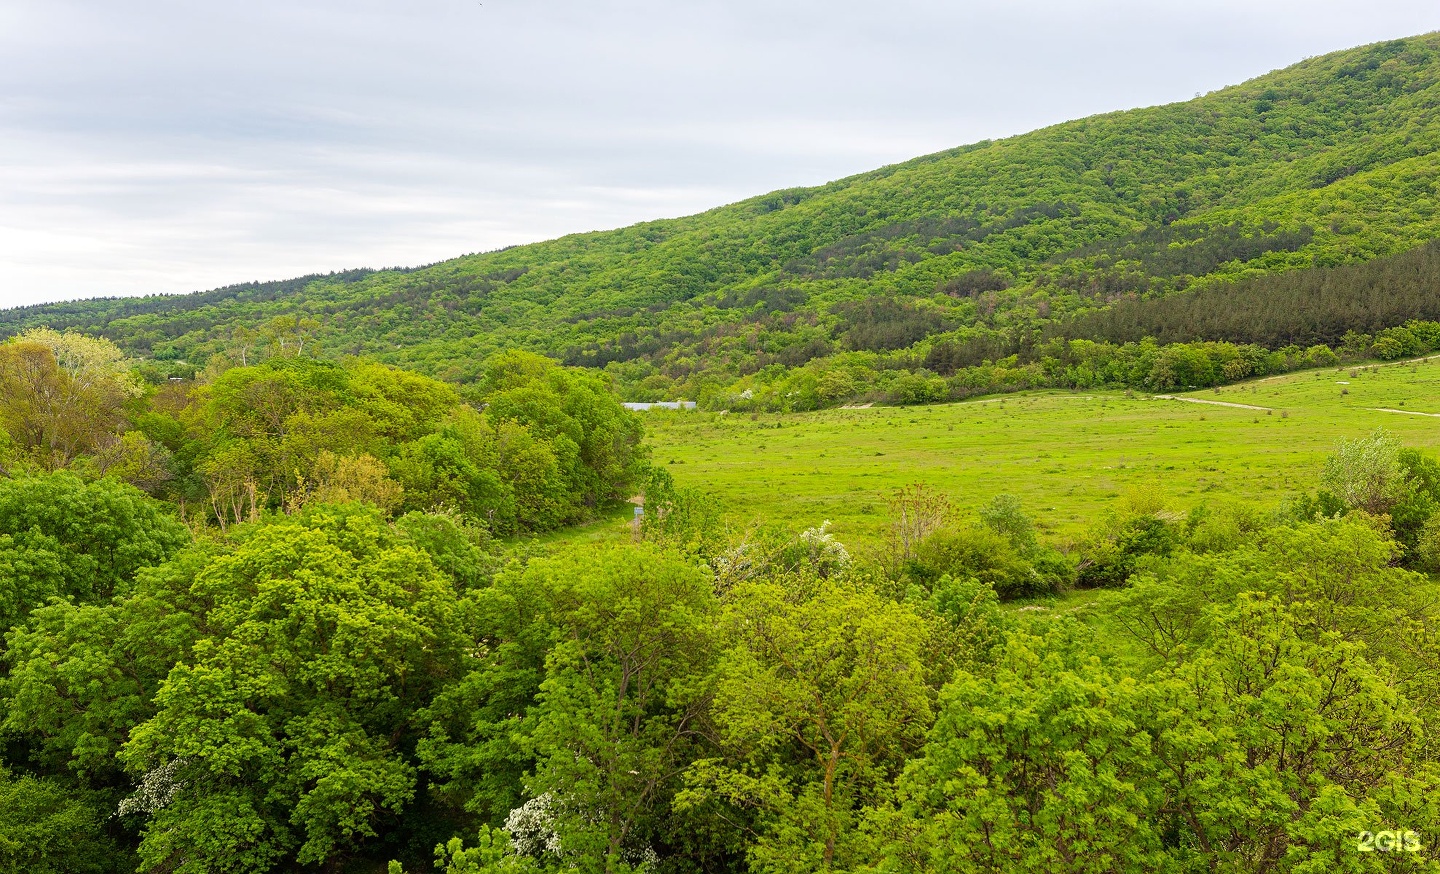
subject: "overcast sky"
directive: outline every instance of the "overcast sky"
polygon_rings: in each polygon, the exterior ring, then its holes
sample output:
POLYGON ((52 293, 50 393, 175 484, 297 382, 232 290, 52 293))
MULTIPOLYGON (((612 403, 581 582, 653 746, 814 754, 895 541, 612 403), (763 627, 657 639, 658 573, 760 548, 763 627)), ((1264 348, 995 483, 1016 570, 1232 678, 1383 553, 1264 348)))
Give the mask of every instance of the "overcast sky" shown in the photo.
POLYGON ((0 0, 0 306, 104 295, 176 292, 360 266, 416 265, 511 244, 689 213, 781 187, 814 184, 933 151, 1099 112, 1185 99, 1333 49, 1440 29, 1436 0, 1190 0, 1186 2, 851 0, 592 0, 102 0, 0 0))

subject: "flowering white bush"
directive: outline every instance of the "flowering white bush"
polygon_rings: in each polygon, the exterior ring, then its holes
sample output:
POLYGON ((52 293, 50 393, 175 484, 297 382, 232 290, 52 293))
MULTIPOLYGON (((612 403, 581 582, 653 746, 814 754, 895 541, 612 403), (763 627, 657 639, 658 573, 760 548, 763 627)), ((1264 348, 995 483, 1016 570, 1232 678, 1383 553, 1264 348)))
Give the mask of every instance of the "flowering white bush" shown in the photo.
POLYGON ((800 535, 801 542, 807 549, 811 563, 831 576, 842 572, 850 565, 851 557, 845 546, 834 538, 828 531, 831 522, 827 520, 819 526, 807 529, 800 535))
POLYGON ((150 770, 145 775, 135 793, 121 801, 117 809, 118 815, 125 816, 139 813, 149 815, 169 805, 179 791, 185 787, 186 783, 176 779, 176 775, 189 761, 184 758, 177 758, 150 770))
POLYGON ((537 856, 545 854, 559 855, 562 850, 559 837, 554 828, 557 812, 554 800, 550 793, 545 793, 512 810, 507 817, 504 828, 510 835, 515 851, 522 855, 537 856))

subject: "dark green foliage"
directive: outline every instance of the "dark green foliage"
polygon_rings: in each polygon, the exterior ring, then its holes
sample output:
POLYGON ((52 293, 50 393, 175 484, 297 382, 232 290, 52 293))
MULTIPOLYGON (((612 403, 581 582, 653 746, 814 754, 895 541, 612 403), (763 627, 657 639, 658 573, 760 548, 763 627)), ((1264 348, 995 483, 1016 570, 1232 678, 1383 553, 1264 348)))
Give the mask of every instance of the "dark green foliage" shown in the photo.
POLYGON ((1003 598, 1021 598, 1054 593, 1058 588, 1053 580, 1044 578, 1003 536, 979 527, 940 530, 919 544, 911 570, 912 575, 919 581, 929 583, 946 576, 961 578, 974 578, 992 587, 1003 598))
POLYGON ((857 350, 879 352, 909 347, 930 334, 939 332, 943 328, 942 319, 938 312, 923 310, 909 303, 886 297, 878 297, 844 304, 837 308, 845 341, 848 347, 857 350))
POLYGON ((0 767, 0 874, 119 874, 135 870, 135 857, 107 832, 108 813, 101 800, 90 794, 69 790, 56 780, 17 775, 0 767))
POLYGON ((1440 243, 1429 243, 1412 251, 1356 265, 1308 269, 1206 287, 1196 291, 1163 297, 1123 300, 1110 307, 1049 328, 1056 335, 1121 343, 1152 337, 1162 343, 1219 340, 1277 348, 1291 344, 1340 346, 1351 331, 1394 335, 1396 343, 1376 350, 1377 357, 1391 359, 1417 354, 1437 346, 1433 328, 1424 330, 1420 338, 1398 327, 1412 320, 1440 321, 1440 300, 1433 292, 1440 283, 1440 243))
POLYGON ((1177 523, 1159 511, 1133 511, 1105 521, 1086 544, 1076 570, 1076 584, 1082 588, 1113 588, 1123 586, 1134 572, 1140 559, 1146 556, 1167 557, 1179 543, 1180 535, 1177 523))

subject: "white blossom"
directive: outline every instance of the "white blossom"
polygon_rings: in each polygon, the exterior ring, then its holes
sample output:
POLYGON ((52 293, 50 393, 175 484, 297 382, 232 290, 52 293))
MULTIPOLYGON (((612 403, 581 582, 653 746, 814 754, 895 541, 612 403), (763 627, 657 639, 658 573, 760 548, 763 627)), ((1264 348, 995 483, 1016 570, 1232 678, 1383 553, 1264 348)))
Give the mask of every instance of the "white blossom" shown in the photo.
POLYGON ((174 799, 177 793, 187 785, 185 781, 177 780, 176 775, 189 761, 184 758, 177 758, 152 769, 146 773, 135 793, 121 801, 117 809, 118 815, 125 816, 135 814, 152 814, 169 805, 174 799))

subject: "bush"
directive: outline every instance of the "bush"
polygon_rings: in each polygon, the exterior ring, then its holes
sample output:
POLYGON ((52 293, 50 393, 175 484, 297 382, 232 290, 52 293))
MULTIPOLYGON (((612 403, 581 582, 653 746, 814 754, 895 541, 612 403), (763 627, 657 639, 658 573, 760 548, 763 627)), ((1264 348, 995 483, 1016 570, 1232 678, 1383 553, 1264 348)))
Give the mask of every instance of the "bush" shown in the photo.
POLYGON ((1012 599, 1054 594, 1059 586, 1053 575, 1048 577, 1039 573, 1029 560, 1017 551, 1005 536, 980 526, 936 530, 920 543, 908 570, 911 576, 928 586, 946 575, 959 579, 973 578, 992 586, 1001 598, 1012 599))

